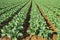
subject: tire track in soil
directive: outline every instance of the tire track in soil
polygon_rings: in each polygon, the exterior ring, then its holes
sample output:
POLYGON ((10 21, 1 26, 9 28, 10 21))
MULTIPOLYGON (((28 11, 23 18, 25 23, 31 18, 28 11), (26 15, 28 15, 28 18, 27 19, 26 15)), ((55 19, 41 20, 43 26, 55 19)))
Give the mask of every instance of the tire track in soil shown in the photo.
POLYGON ((47 26, 49 26, 49 29, 53 31, 52 38, 52 40, 57 40, 57 31, 55 27, 52 23, 44 13, 42 9, 41 9, 37 3, 35 3, 39 11, 44 18, 46 22, 47 26))
MULTIPOLYGON (((12 16, 2 22, 0 25, 0 33, 1 33, 1 29, 6 25, 8 25, 9 22, 12 21, 14 16, 18 14, 23 7, 28 3, 29 3, 29 1, 26 3, 20 8, 13 14, 11 15, 12 16)), ((0 35, 1 37, 1 34, 0 35)))
POLYGON ((13 7, 9 9, 8 9, 5 11, 1 13, 0 12, 0 16, 5 13, 11 10, 12 9, 13 9, 20 5, 19 3, 18 5, 16 5, 13 7))

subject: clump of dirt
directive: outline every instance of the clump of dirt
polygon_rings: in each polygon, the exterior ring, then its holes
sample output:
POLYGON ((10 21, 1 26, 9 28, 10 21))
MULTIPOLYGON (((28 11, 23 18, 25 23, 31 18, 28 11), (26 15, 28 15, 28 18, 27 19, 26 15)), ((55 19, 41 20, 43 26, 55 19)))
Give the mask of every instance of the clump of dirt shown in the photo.
POLYGON ((1 37, 0 40, 11 40, 13 39, 6 36, 3 37, 1 37))
POLYGON ((47 40, 47 39, 40 36, 35 35, 33 36, 29 36, 22 40, 47 40))

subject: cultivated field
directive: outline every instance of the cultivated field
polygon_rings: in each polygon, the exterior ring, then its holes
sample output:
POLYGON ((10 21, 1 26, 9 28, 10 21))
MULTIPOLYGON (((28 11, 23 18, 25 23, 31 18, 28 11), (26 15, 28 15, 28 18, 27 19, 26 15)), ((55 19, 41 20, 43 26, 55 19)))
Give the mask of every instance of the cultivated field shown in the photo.
POLYGON ((60 40, 60 0, 0 0, 0 40, 60 40))

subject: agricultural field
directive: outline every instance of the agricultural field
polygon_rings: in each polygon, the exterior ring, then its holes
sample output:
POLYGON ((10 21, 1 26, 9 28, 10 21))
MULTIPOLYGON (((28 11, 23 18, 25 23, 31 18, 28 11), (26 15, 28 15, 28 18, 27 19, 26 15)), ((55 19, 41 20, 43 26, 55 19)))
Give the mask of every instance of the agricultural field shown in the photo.
POLYGON ((0 40, 60 40, 60 0, 0 0, 0 40))

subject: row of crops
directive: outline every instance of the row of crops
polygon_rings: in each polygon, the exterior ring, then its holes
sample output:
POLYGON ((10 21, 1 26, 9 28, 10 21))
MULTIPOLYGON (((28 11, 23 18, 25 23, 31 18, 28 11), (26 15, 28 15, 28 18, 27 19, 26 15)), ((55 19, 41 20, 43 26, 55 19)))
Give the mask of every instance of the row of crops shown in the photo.
POLYGON ((16 38, 21 36, 22 38, 23 35, 21 31, 23 27, 23 23, 26 18, 26 15, 28 11, 30 5, 30 1, 28 0, 24 0, 26 1, 20 1, 20 3, 14 5, 1 10, 0 11, 0 27, 1 33, 0 31, 1 36, 8 36, 9 38, 12 37, 13 39, 14 40, 18 40, 16 38))
POLYGON ((39 11, 34 3, 33 2, 32 6, 33 4, 32 9, 30 16, 31 15, 30 21, 28 22, 30 22, 30 26, 27 32, 31 35, 35 35, 38 34, 36 35, 44 37, 48 38, 48 34, 53 32, 51 30, 50 31, 44 19, 39 12, 39 11))
POLYGON ((58 34, 57 40, 60 40, 60 37, 59 39, 60 35, 60 29, 59 31, 60 27, 60 3, 59 5, 60 1, 58 0, 53 1, 55 0, 47 0, 43 1, 45 0, 39 0, 41 1, 37 1, 37 2, 40 6, 44 12, 49 18, 50 21, 51 19, 51 21, 55 26, 57 30, 58 34))
MULTIPOLYGON (((37 7, 38 6, 34 3, 36 2, 41 8, 45 14, 47 17, 48 15, 49 20, 53 23, 51 24, 54 24, 57 30, 58 35, 57 40, 60 40, 59 36, 60 38, 60 29, 59 31, 60 27, 60 24, 59 26, 60 22, 60 12, 59 14, 60 10, 59 6, 60 8, 59 2, 60 4, 59 0, 53 1, 55 0, 51 1, 53 0, 3 0, 5 1, 1 0, 0 1, 0 35, 3 40, 3 37, 7 36, 8 37, 13 39, 14 40, 18 40, 18 37, 19 38, 25 38, 27 35, 33 37, 31 36, 38 35, 40 37, 48 39, 46 40, 51 40, 51 37, 53 33, 53 31, 49 29, 49 26, 48 26, 46 21, 37 7)), ((21 40, 23 39, 19 39, 20 40, 21 40)))
POLYGON ((0 9, 2 9, 13 6, 14 5, 20 3, 20 1, 23 2, 23 0, 0 0, 0 9), (2 4, 3 4, 3 5, 2 6, 2 4))

